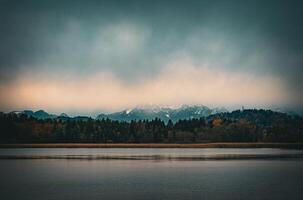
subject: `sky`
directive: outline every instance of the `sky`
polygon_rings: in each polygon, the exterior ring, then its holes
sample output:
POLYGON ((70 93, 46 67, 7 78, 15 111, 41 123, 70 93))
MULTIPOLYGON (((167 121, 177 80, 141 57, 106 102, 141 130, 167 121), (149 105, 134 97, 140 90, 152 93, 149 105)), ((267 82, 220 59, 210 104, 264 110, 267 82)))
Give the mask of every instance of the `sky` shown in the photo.
POLYGON ((69 113, 86 114, 97 112, 112 112, 142 105, 176 106, 184 104, 201 104, 211 107, 220 106, 232 109, 243 107, 262 108, 285 107, 303 111, 303 11, 303 4, 299 1, 264 1, 206 0, 168 1, 162 0, 146 1, 142 0, 106 1, 64 1, 30 1, 0 0, 0 111, 8 111, 30 109, 36 110, 41 109, 56 113, 65 112, 69 113))

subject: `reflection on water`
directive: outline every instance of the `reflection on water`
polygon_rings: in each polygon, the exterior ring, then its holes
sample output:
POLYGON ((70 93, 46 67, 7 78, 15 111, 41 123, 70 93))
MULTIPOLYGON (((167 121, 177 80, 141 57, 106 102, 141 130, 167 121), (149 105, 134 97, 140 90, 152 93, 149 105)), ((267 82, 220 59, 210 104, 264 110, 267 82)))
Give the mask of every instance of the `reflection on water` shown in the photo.
POLYGON ((280 159, 284 158, 291 159, 289 158, 296 159, 303 158, 303 150, 277 149, 272 149, 268 148, 260 149, 234 149, 230 148, 226 149, 221 148, 199 149, 195 148, 191 149, 169 148, 165 149, 161 148, 113 148, 25 148, 23 149, 0 149, 0 159, 90 159, 99 160, 103 159, 110 160, 108 159, 139 160, 215 160, 238 159, 280 159))
MULTIPOLYGON (((0 159, 0 199, 60 199, 64 200, 91 199, 174 199, 249 199, 303 199, 303 159, 247 160, 215 160, 207 161, 147 160, 89 160, 49 159, 29 159, 25 160, 15 159, 0 159)), ((45 155, 87 155, 91 153, 95 155, 109 154, 113 155, 163 155, 174 154, 185 156, 208 154, 208 155, 221 154, 283 154, 300 154, 301 151, 272 149, 28 149, 24 150, 18 149, 0 150, 0 155, 14 155, 18 152, 28 155, 41 155, 41 152, 45 155)))

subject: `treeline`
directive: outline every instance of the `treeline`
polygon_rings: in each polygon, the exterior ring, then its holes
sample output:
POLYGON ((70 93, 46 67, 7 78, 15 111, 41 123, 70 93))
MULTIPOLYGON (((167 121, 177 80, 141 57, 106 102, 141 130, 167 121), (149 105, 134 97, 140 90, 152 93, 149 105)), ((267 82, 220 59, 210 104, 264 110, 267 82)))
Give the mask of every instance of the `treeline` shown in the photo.
POLYGON ((0 142, 3 143, 190 143, 213 142, 303 142, 303 116, 290 116, 286 114, 274 112, 267 110, 246 110, 242 111, 236 111, 229 113, 224 113, 210 116, 206 118, 194 119, 180 120, 174 124, 171 120, 166 124, 158 118, 150 121, 146 120, 133 121, 129 122, 115 121, 107 119, 97 120, 90 118, 82 120, 74 120, 71 118, 61 118, 44 120, 40 120, 24 115, 19 115, 11 113, 7 114, 3 113, 0 114, 0 142))

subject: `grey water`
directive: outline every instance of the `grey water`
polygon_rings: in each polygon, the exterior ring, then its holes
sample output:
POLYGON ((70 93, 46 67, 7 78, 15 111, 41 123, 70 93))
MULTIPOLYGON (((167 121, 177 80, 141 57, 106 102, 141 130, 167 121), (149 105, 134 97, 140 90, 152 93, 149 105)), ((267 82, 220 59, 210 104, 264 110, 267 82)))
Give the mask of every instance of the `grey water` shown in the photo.
POLYGON ((269 149, 154 149, 109 149, 49 148, 34 148, 32 149, 0 149, 0 199, 60 199, 64 200, 75 199, 174 199, 267 199, 303 199, 303 157, 293 155, 302 155, 303 150, 269 149), (92 156, 98 159, 63 159, 67 156, 92 156), (219 155, 224 155, 231 159, 219 159, 203 160, 190 158, 202 157, 215 158, 219 155), (148 159, 132 160, 133 156, 156 158, 160 156, 165 159, 148 159), (187 156, 187 160, 169 159, 164 158, 177 158, 187 156), (43 159, 30 159, 32 156, 42 156, 43 159), (246 159, 245 155, 253 155, 253 159, 246 159), (21 156, 9 160, 6 156, 21 156), (25 155, 28 159, 18 159, 25 155), (56 159, 56 156, 63 156, 62 159, 56 159), (113 159, 100 159, 106 156, 113 159), (121 156, 127 159, 114 159, 121 156), (237 159, 239 155, 242 159, 237 159))

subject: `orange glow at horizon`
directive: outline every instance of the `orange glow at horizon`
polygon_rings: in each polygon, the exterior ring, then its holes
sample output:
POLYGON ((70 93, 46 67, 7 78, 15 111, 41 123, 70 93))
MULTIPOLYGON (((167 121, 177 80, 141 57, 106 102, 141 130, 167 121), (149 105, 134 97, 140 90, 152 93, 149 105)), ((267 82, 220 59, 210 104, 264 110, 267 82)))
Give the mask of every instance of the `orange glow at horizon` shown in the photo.
POLYGON ((268 76, 257 77, 247 74, 216 71, 201 67, 195 67, 189 64, 184 69, 183 64, 174 64, 167 67, 154 78, 133 83, 126 83, 122 81, 110 74, 101 73, 79 79, 75 78, 70 80, 58 79, 43 77, 33 80, 29 77, 25 77, 17 80, 9 84, 0 86, 1 109, 19 109, 30 108, 35 109, 58 110, 74 109, 79 110, 95 110, 99 109, 116 110, 147 104, 164 105, 173 105, 197 103, 201 103, 205 105, 261 105, 268 105, 289 102, 291 98, 286 87, 284 87, 283 81, 277 78, 268 76))

